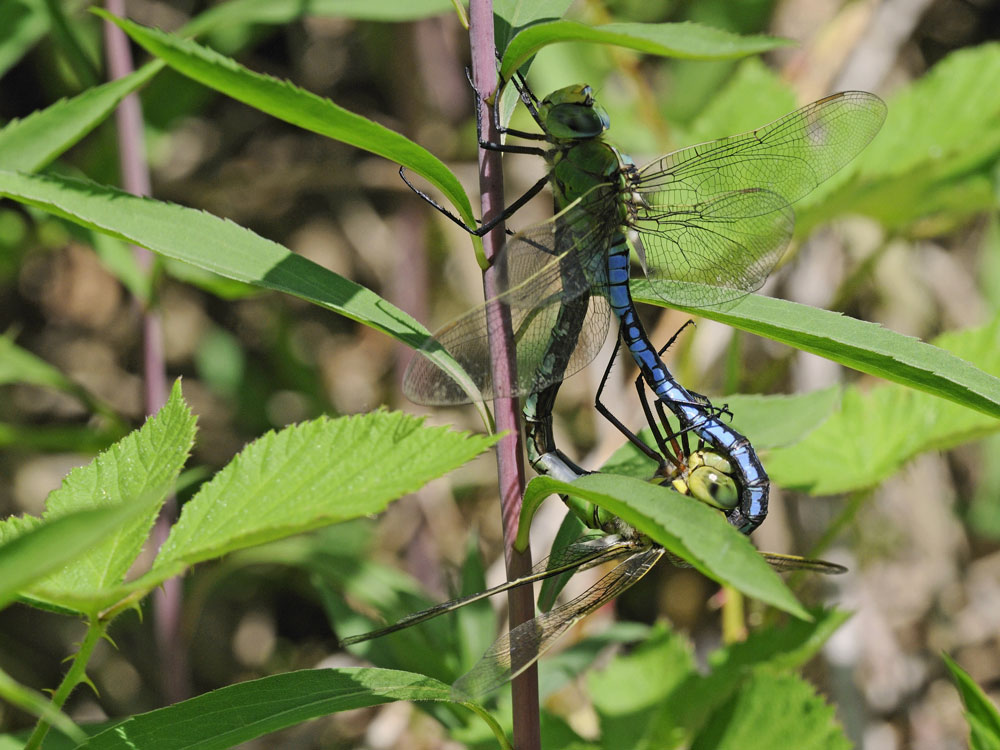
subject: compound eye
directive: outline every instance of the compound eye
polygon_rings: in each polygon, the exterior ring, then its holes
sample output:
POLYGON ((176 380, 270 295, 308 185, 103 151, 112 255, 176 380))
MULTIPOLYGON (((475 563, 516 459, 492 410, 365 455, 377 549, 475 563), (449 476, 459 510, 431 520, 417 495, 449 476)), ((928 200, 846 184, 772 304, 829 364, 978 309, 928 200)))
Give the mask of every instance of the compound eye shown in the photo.
POLYGON ((728 460, 718 454, 708 453, 702 453, 700 459, 691 469, 687 482, 691 496, 707 504, 722 510, 732 510, 737 506, 739 499, 737 487, 730 475, 731 465, 728 460))

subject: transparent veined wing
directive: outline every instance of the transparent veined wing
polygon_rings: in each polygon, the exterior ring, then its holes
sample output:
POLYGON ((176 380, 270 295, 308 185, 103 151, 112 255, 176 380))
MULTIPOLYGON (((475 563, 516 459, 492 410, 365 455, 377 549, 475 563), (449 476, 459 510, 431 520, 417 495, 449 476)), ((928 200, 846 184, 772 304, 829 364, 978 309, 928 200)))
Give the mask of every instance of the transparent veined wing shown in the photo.
POLYGON ((517 579, 494 586, 483 591, 457 598, 408 615, 392 624, 381 628, 342 638, 339 646, 344 647, 380 637, 422 623, 470 604, 520 586, 564 574, 571 574, 633 554, 637 547, 637 541, 606 535, 590 535, 555 551, 535 564, 530 573, 517 579))
POLYGON ((839 575, 847 572, 847 568, 836 563, 818 559, 806 558, 795 555, 769 552, 760 552, 761 556, 777 571, 782 572, 804 570, 829 575, 839 575))
POLYGON ((662 547, 652 546, 640 551, 624 560, 592 587, 576 598, 518 626, 497 640, 471 670, 457 680, 452 687, 452 696, 458 700, 478 700, 518 675, 533 664, 571 626, 590 613, 615 598, 645 575, 665 553, 662 547))
POLYGON ((733 301, 760 287, 784 251, 792 235, 794 218, 786 200, 782 196, 767 190, 751 188, 717 195, 699 203, 684 206, 676 204, 662 210, 649 207, 638 210, 627 235, 644 263, 647 277, 656 293, 667 301, 696 307, 720 305, 733 301))
POLYGON ((496 260, 502 293, 437 331, 430 342, 416 352, 404 375, 403 391, 413 402, 431 405, 467 403, 476 398, 426 355, 438 346, 444 347, 465 371, 480 398, 511 397, 537 392, 579 371, 595 357, 606 340, 611 310, 602 295, 591 296, 591 290, 606 288, 606 252, 619 223, 615 210, 594 211, 595 206, 614 209, 614 193, 609 185, 605 200, 573 204, 550 220, 531 227, 510 238, 496 260), (499 330, 503 320, 510 320, 516 348, 516 375, 511 391, 493 384, 489 353, 489 330, 499 330))
POLYGON ((787 208, 848 163, 872 140, 886 117, 885 103, 872 93, 851 91, 821 99, 756 130, 677 150, 641 168, 633 186, 635 217, 630 223, 641 238, 648 275, 655 291, 669 301, 696 306, 722 304, 759 288, 783 252, 791 232, 782 230, 793 214, 787 208), (781 215, 769 219, 768 211, 781 215))

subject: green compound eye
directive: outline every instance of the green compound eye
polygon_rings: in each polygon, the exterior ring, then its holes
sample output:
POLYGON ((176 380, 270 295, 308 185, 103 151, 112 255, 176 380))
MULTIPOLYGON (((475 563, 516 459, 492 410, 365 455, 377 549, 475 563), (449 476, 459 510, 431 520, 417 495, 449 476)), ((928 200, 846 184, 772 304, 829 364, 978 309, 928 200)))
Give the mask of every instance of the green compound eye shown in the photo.
POLYGON ((732 468, 728 460, 719 454, 700 452, 691 456, 689 460, 689 474, 687 484, 691 496, 707 504, 722 510, 730 510, 736 507, 739 498, 737 488, 731 476, 732 468))

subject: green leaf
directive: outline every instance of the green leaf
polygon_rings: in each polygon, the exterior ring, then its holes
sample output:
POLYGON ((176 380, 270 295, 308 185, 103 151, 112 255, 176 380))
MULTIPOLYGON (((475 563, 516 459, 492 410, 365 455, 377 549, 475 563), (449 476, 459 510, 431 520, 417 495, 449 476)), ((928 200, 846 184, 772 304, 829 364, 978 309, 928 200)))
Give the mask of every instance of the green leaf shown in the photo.
MULTIPOLYGON (((255 286, 295 295, 383 332, 414 348, 419 348, 430 336, 421 324, 371 291, 281 246, 231 222, 197 210, 133 195, 110 187, 51 176, 36 176, 0 170, 0 193, 28 205, 36 206, 81 225, 136 244, 161 254, 255 286)), ((444 350, 425 354, 460 380, 463 372, 444 350)))
MULTIPOLYGON (((948 352, 914 338, 890 331, 875 323, 861 321, 836 313, 804 305, 757 295, 747 295, 730 309, 672 307, 810 352, 860 371, 911 387, 995 417, 1000 417, 1000 379, 988 374, 948 352)), ((640 280, 631 284, 637 301, 666 306, 663 300, 651 292, 648 283, 640 280)))
MULTIPOLYGON (((764 458, 771 479, 784 486, 800 489, 816 494, 829 494, 871 487, 895 473, 905 461, 926 450, 946 450, 965 442, 996 432, 1000 425, 996 418, 920 392, 894 385, 882 385, 871 388, 850 387, 844 391, 839 410, 801 442, 771 451, 764 458)), ((1000 374, 1000 317, 980 328, 944 334, 936 342, 952 356, 981 367, 984 372, 1000 374)))
POLYGON ((756 672, 728 702, 720 707, 691 745, 692 750, 774 750, 774 748, 793 747, 797 750, 848 750, 851 746, 834 717, 834 710, 816 695, 814 688, 798 676, 774 674, 764 670, 756 672))
POLYGON ((97 750, 222 750, 284 728, 337 712, 367 707, 400 700, 449 701, 449 685, 420 675, 390 670, 344 668, 294 671, 228 686, 177 704, 133 717, 91 738, 79 747, 97 750))
POLYGON ((752 630, 746 641, 730 645, 712 652, 708 658, 709 673, 693 672, 660 702, 659 710, 648 724, 639 747, 648 748, 674 747, 680 744, 689 745, 691 736, 703 726, 720 706, 745 687, 746 682, 760 666, 773 670, 791 670, 800 667, 815 655, 836 629, 849 617, 850 613, 834 610, 815 610, 813 622, 794 620, 780 626, 752 630))
POLYGON ((213 6, 198 16, 182 30, 185 34, 198 35, 220 28, 253 24, 285 25, 299 18, 329 16, 359 20, 387 22, 399 22, 416 20, 455 11, 452 0, 406 0, 402 2, 372 2, 368 0, 310 0, 305 3, 300 0, 233 0, 213 6))
MULTIPOLYGON (((12 705, 38 717, 72 739, 77 744, 86 740, 87 735, 66 715, 54 707, 53 703, 43 695, 22 685, 14 680, 4 671, 0 669, 0 697, 12 705)), ((0 750, 6 747, 3 736, 0 736, 0 750)), ((24 747, 24 740, 13 746, 20 749, 24 747)))
POLYGON ((691 646, 684 638, 660 626, 651 633, 649 639, 632 652, 617 657, 604 669, 592 672, 587 679, 587 688, 600 719, 602 736, 607 740, 614 739, 616 747, 637 747, 657 709, 665 701, 693 676, 697 674, 691 646))
POLYGON ((48 387, 76 395, 80 393, 80 388, 55 367, 28 351, 18 346, 10 336, 0 336, 0 385, 19 383, 48 387))
POLYGON ((981 95, 1000 86, 1000 45, 995 42, 958 50, 948 55, 925 75, 890 99, 888 117, 881 133, 857 160, 857 182, 829 196, 822 187, 795 206, 804 230, 831 216, 847 212, 859 212, 877 219, 890 230, 921 220, 925 226, 915 227, 921 234, 940 233, 971 214, 997 206, 994 170, 1000 154, 1000 100, 981 95), (927 117, 927 112, 947 112, 947 117, 927 117))
POLYGON ((983 691, 960 666, 947 655, 942 653, 942 657, 958 688, 966 710, 965 715, 970 727, 970 750, 997 750, 1000 746, 1000 712, 983 691))
MULTIPOLYGON (((42 518, 46 521, 54 520, 78 511, 137 503, 145 509, 136 518, 91 548, 86 555, 31 587, 23 595, 39 603, 92 615, 112 601, 114 588, 118 586, 139 553, 164 499, 185 462, 194 439, 195 421, 182 399, 179 380, 164 407, 141 428, 131 433, 94 459, 89 465, 72 470, 63 481, 62 486, 49 495, 42 518)), ((14 523, 10 518, 4 524, 14 523)))
POLYGON ((43 0, 6 0, 0 4, 0 76, 2 76, 21 59, 26 52, 45 34, 49 27, 49 19, 43 0))
POLYGON ((0 169, 31 172, 41 169, 78 142, 111 114, 124 97, 138 89, 163 68, 163 63, 156 62, 148 65, 123 78, 89 89, 73 98, 61 100, 20 120, 12 120, 0 130, 0 169))
POLYGON ((0 610, 15 599, 19 591, 44 578, 82 555, 137 516, 150 509, 140 502, 131 502, 112 507, 74 512, 47 522, 30 516, 8 518, 0 522, 0 610))
POLYGON ((561 20, 531 25, 517 33, 504 52, 501 67, 501 76, 505 80, 527 60, 545 46, 559 42, 589 42, 620 46, 644 53, 686 59, 711 60, 733 59, 755 54, 790 45, 789 40, 760 35, 742 36, 719 29, 695 23, 668 23, 654 24, 632 23, 614 23, 594 27, 572 21, 561 20))
POLYGON ((517 543, 518 548, 523 548, 523 536, 535 509, 550 494, 567 494, 593 503, 611 512, 709 577, 803 619, 811 618, 745 536, 731 526, 719 512, 694 499, 662 486, 627 477, 599 473, 584 476, 571 483, 560 482, 544 475, 532 479, 525 491, 517 543))
POLYGON ((418 173, 441 190, 469 226, 475 223, 469 199, 455 176, 437 157, 398 133, 340 107, 332 102, 284 81, 250 71, 233 60, 195 43, 115 17, 99 9, 94 9, 95 13, 120 27, 142 46, 182 74, 250 106, 297 126, 384 157, 418 173))
POLYGON ((188 502, 154 563, 154 571, 180 561, 188 565, 240 549, 360 516, 381 512, 388 503, 477 456, 499 439, 422 425, 423 420, 404 413, 379 411, 367 414, 331 419, 325 417, 266 434, 249 445, 188 502))

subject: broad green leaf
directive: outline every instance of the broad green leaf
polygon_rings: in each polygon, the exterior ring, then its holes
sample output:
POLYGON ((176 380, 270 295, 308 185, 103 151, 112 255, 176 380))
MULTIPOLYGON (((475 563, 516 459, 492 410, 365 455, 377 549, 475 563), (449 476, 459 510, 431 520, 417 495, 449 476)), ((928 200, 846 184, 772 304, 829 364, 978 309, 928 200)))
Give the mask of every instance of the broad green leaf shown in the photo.
POLYGON ((409 139, 381 125, 342 108, 330 101, 286 82, 250 70, 208 48, 180 38, 115 17, 97 8, 95 13, 119 26, 138 43, 182 74, 250 106, 297 126, 384 157, 418 173, 442 191, 470 227, 475 221, 469 200, 454 174, 436 157, 409 139))
POLYGON ((745 536, 729 524, 721 513, 694 499, 659 485, 655 485, 633 478, 599 473, 584 476, 569 484, 544 476, 533 478, 525 490, 517 543, 518 548, 523 548, 525 531, 536 508, 550 494, 567 494, 593 503, 611 512, 709 577, 803 619, 811 618, 745 536))
POLYGON ((43 0, 4 0, 0 5, 0 76, 2 76, 21 59, 26 52, 45 34, 49 27, 49 20, 43 0))
POLYGON ((62 486, 50 494, 42 517, 44 521, 54 520, 78 511, 137 503, 145 509, 136 518, 91 548, 86 555, 29 588, 24 594, 31 601, 92 615, 109 603, 109 592, 119 585, 140 551, 162 503, 185 462, 194 439, 195 421, 182 399, 179 380, 164 407, 141 427, 95 458, 89 465, 72 470, 63 481, 62 486))
MULTIPOLYGON (((884 384, 869 388, 850 387, 844 391, 840 407, 828 420, 798 443, 770 451, 763 459, 772 479, 783 486, 805 490, 815 494, 829 494, 871 487, 895 473, 905 461, 926 450, 946 450, 960 444, 996 432, 1000 427, 1000 422, 995 418, 902 386, 884 384)), ((937 339, 942 351, 947 350, 987 372, 1000 374, 1000 323, 999 319, 979 328, 945 334, 937 339)))
MULTIPOLYGON (((42 719, 59 731, 73 739, 75 743, 85 742, 87 736, 69 717, 54 707, 51 701, 45 696, 15 681, 4 671, 0 669, 0 697, 12 705, 42 719)), ((0 737, 0 750, 6 747, 3 737, 0 737)), ((21 748, 25 747, 23 741, 14 747, 21 748)))
POLYGON ((399 700, 434 701, 450 701, 448 685, 417 674, 381 669, 344 668, 294 671, 228 686, 162 709, 134 716, 91 738, 79 747, 97 750, 222 750, 284 728, 333 713, 372 706, 399 700))
POLYGON ((780 626, 752 630, 746 641, 729 645, 708 654, 709 673, 694 671, 661 702, 657 713, 648 724, 639 747, 649 749, 673 747, 690 742, 690 737, 703 726, 711 715, 732 696, 745 689, 745 683, 760 666, 776 671, 797 669, 813 657, 837 628, 851 615, 846 612, 835 610, 815 610, 813 623, 794 619, 780 626))
MULTIPOLYGON (((256 286, 295 295, 383 332, 414 348, 419 348, 430 336, 421 324, 371 291, 281 246, 231 222, 201 211, 137 196, 106 186, 51 176, 36 176, 0 170, 0 194, 28 205, 33 205, 81 225, 136 244, 168 257, 256 286)), ((442 350, 429 355, 444 369, 461 379, 462 369, 442 350)))
POLYGON ((755 129, 795 109, 797 105, 793 89, 758 58, 754 57, 741 62, 734 73, 721 90, 714 94, 708 104, 692 123, 690 129, 676 135, 677 143, 690 144, 712 140, 755 129))
POLYGON ((149 509, 142 502, 132 502, 112 507, 78 511, 47 522, 30 516, 8 518, 0 522, 0 610, 15 599, 19 591, 40 580, 79 557, 124 525, 149 509))
POLYGON ((442 427, 425 427, 422 420, 403 412, 377 412, 334 419, 324 417, 267 434, 252 443, 185 504, 181 515, 155 561, 154 570, 179 562, 189 565, 240 549, 360 516, 381 512, 388 503, 474 458, 496 442, 497 438, 453 431, 442 427))
POLYGON ((37 171, 47 165, 75 144, 109 116, 124 97, 138 89, 164 67, 162 63, 156 61, 123 78, 89 89, 70 99, 61 100, 20 120, 13 120, 0 130, 0 169, 29 172, 37 171))
POLYGON ((373 2, 369 0, 285 0, 232 0, 211 7, 184 27, 183 32, 190 35, 200 35, 206 32, 225 27, 252 24, 285 25, 299 18, 328 16, 368 21, 399 22, 421 19, 455 11, 452 0, 406 0, 402 2, 373 2))
POLYGON ((1000 86, 1000 45, 995 42, 954 51, 923 76, 889 100, 889 114, 882 132, 857 160, 857 182, 848 190, 829 195, 821 188, 796 205, 803 229, 841 212, 859 212, 877 219, 891 230, 923 219, 922 233, 940 233, 971 213, 990 209, 997 205, 994 170, 1000 155, 1000 100, 982 94, 1000 86), (931 112, 948 113, 944 118, 927 116, 931 112))
MULTIPOLYGON (((813 353, 857 370, 917 389, 994 417, 1000 417, 1000 380, 946 351, 908 336, 889 331, 877 324, 858 320, 836 313, 804 305, 757 295, 748 295, 730 309, 673 307, 813 353)), ((651 292, 646 281, 632 284, 636 301, 665 306, 664 301, 651 292)))
POLYGON ((577 677, 587 672, 610 646, 632 644, 644 641, 649 638, 653 628, 641 623, 629 621, 616 621, 600 631, 581 640, 554 654, 550 652, 539 663, 539 687, 540 695, 545 698, 560 690, 577 677))
POLYGON ((620 46, 644 53, 686 59, 715 60, 739 58, 790 45, 789 40, 760 35, 744 36, 696 23, 669 23, 653 24, 631 23, 614 23, 594 27, 572 21, 560 20, 532 25, 518 32, 504 52, 501 67, 501 77, 505 80, 527 60, 545 46, 559 42, 589 42, 620 46))
POLYGON ((941 655, 958 688, 965 708, 965 715, 970 727, 970 750, 997 750, 1000 746, 1000 711, 964 670, 946 654, 941 655))
POLYGON ((692 750, 769 750, 792 746, 797 750, 849 750, 851 746, 834 716, 834 709, 817 696, 813 687, 796 675, 775 674, 761 669, 754 674, 732 698, 717 711, 691 745, 692 750))
POLYGON ((651 633, 649 639, 631 652, 614 658, 605 668, 588 675, 587 688, 600 719, 601 733, 605 740, 613 740, 618 747, 637 747, 658 707, 672 695, 696 673, 691 644, 682 637, 660 626, 651 633))

